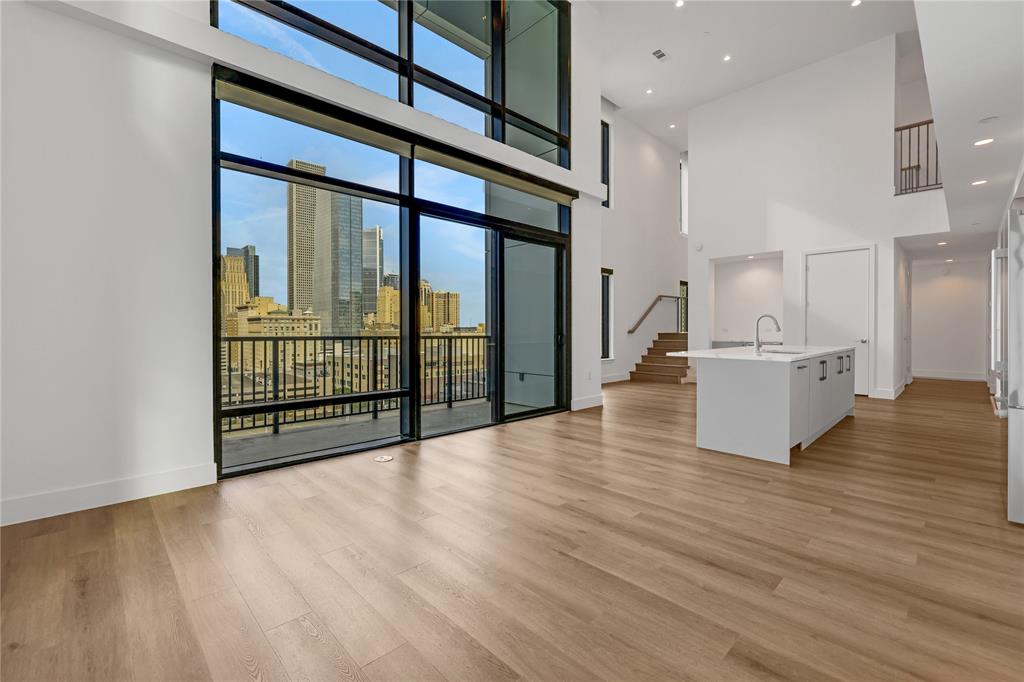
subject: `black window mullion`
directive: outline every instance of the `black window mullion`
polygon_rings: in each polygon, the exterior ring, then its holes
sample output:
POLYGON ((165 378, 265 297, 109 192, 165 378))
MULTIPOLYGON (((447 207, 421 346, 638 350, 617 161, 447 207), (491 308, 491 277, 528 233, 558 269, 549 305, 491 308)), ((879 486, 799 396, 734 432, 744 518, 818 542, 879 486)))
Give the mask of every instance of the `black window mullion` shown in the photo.
POLYGON ((506 137, 504 109, 505 99, 505 51, 504 40, 506 16, 506 5, 505 0, 491 0, 491 66, 490 70, 491 88, 491 98, 498 106, 497 111, 492 115, 490 129, 490 137, 503 143, 506 137))
POLYGON ((399 74, 399 101, 409 106, 414 106, 413 39, 413 11, 412 0, 398 0, 398 14, 399 74))

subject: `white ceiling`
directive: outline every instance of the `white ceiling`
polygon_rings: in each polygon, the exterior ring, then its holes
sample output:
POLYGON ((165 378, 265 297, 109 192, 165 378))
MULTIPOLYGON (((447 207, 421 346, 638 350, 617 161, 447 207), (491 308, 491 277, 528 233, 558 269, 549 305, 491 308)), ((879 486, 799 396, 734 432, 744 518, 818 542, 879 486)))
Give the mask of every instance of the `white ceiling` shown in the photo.
POLYGON ((917 8, 920 37, 940 152, 943 186, 953 234, 997 230, 1020 183, 1024 150, 1024 3, 1018 2, 920 2, 917 8), (976 148, 973 143, 982 138, 995 138, 992 144, 976 148), (987 184, 975 187, 971 182, 987 179, 987 184))
POLYGON ((683 7, 677 9, 673 0, 613 0, 596 3, 604 22, 602 91, 626 116, 655 135, 681 150, 687 149, 687 112, 696 106, 883 37, 916 29, 913 2, 866 0, 858 7, 851 7, 849 0, 773 1, 686 1, 683 7), (651 54, 658 48, 671 55, 667 61, 659 62, 651 54), (733 58, 726 64, 722 59, 726 53, 733 58), (655 92, 646 96, 648 87, 655 92))
POLYGON ((997 244, 997 234, 993 232, 970 234, 944 232, 940 233, 899 238, 899 243, 908 253, 911 260, 940 260, 951 258, 955 260, 959 259, 988 257, 991 251, 997 244), (939 246, 939 242, 945 242, 945 246, 939 246))

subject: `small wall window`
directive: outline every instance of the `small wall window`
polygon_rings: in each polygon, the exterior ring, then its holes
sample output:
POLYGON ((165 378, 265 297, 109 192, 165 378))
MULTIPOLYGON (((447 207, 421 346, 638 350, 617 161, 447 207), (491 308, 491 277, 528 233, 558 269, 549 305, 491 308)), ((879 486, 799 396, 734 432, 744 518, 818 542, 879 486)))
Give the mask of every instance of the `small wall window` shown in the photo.
POLYGON ((607 191, 606 198, 601 204, 605 207, 610 207, 611 191, 610 180, 611 164, 610 153, 611 155, 610 140, 610 125, 605 121, 601 121, 601 181, 605 186, 607 191))
POLYGON ((601 277, 601 359, 610 359, 612 356, 612 337, 611 333, 612 325, 612 282, 613 270, 602 268, 601 277))
POLYGON ((680 232, 685 235, 688 235, 688 178, 689 174, 688 167, 688 153, 683 153, 680 160, 680 214, 679 218, 680 228, 680 232))

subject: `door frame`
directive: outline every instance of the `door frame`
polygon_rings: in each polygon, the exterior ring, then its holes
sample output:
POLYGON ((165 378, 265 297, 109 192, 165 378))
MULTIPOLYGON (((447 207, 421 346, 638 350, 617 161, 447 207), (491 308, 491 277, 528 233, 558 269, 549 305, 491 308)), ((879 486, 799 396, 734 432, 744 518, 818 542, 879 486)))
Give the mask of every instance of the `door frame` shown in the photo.
POLYGON ((868 378, 867 396, 872 398, 885 397, 878 395, 876 378, 877 338, 878 340, 877 325, 877 243, 862 244, 804 250, 801 254, 800 283, 800 314, 801 338, 805 346, 807 342, 807 281, 808 261, 810 256, 864 250, 868 252, 868 319, 869 333, 868 378))

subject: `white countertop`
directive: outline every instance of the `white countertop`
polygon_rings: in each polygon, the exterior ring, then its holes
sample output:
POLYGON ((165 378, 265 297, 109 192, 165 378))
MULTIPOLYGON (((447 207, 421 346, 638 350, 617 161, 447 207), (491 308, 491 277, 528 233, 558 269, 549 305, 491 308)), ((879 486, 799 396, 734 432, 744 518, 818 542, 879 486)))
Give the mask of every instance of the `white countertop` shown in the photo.
POLYGON ((686 357, 694 359, 709 359, 742 360, 791 363, 832 354, 842 353, 854 350, 854 346, 834 347, 800 346, 792 345, 772 346, 763 346, 760 355, 755 354, 752 346, 670 352, 666 355, 677 357, 686 357))

